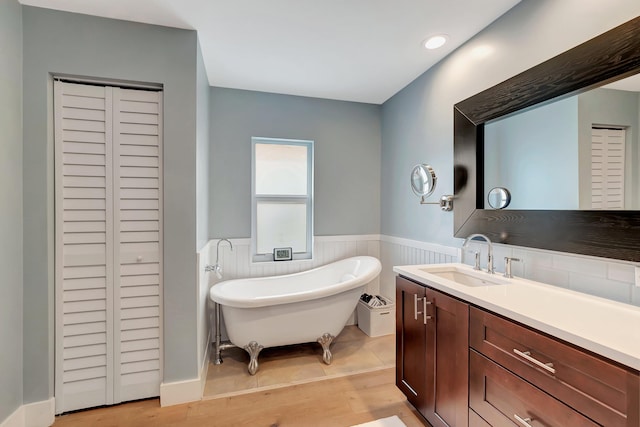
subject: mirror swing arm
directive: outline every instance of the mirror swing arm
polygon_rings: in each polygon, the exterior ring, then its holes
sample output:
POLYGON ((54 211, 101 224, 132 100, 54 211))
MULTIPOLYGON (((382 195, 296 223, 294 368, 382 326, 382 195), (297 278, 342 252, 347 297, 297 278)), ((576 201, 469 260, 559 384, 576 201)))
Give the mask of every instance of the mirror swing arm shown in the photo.
POLYGON ((442 195, 438 202, 428 202, 425 200, 425 196, 421 196, 420 204, 425 205, 439 205, 442 211, 453 211, 453 195, 442 195))
POLYGON ((489 121, 543 103, 576 94, 640 72, 640 16, 617 27, 461 102, 454 105, 454 196, 456 200, 454 215, 454 236, 463 238, 473 233, 483 233, 495 242, 542 249, 596 256, 640 262, 640 211, 484 210, 484 124, 489 121))
POLYGON ((434 191, 436 187, 437 177, 431 165, 427 164, 418 164, 412 169, 411 176, 411 185, 412 191, 420 198, 420 204, 424 205, 433 204, 439 205, 442 211, 453 211, 453 195, 443 195, 438 202, 427 202, 425 198, 431 195, 434 191))

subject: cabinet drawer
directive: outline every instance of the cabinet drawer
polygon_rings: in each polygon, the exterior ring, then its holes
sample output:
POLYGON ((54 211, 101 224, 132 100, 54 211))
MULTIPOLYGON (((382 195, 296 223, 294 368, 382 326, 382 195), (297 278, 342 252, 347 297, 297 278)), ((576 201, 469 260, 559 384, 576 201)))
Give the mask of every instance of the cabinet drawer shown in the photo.
POLYGON ((639 421, 638 407, 639 395, 639 380, 637 374, 575 347, 480 309, 470 308, 470 346, 479 352, 602 425, 620 427, 638 426, 639 421))
POLYGON ((492 426, 526 426, 525 422, 532 426, 585 427, 599 426, 591 420, 500 366, 474 351, 470 349, 470 408, 492 426))

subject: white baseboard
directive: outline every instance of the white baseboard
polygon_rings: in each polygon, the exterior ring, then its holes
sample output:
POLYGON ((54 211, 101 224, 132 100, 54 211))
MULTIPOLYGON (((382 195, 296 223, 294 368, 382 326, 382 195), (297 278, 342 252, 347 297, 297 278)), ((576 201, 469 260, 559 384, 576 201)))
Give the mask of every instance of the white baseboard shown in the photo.
POLYGON ((202 387, 200 378, 194 378, 194 379, 169 383, 162 383, 160 386, 160 401, 161 407, 176 405, 201 400, 202 398, 202 387))
POLYGON ((27 427, 50 426, 55 422, 55 399, 52 398, 48 400, 24 405, 25 411, 25 426, 27 427))
POLYGON ((47 427, 53 425, 55 418, 55 398, 47 400, 23 405, 18 408, 6 419, 0 424, 0 427, 47 427))
POLYGON ((0 423, 0 427, 24 427, 25 425, 24 406, 20 406, 8 417, 4 421, 0 423))

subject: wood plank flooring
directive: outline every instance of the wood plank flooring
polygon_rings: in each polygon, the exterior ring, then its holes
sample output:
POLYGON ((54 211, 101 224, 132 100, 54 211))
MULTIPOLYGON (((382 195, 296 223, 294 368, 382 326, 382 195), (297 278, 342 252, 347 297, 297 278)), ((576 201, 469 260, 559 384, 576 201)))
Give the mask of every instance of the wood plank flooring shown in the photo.
POLYGON ((387 368, 378 371, 319 381, 270 390, 161 408, 157 399, 129 403, 107 408, 102 408, 65 415, 57 417, 53 427, 91 427, 176 426, 197 427, 204 426, 224 427, 239 426, 274 427, 344 427, 394 415, 398 415, 408 427, 421 427, 428 426, 394 384, 395 376, 394 368, 387 368))
POLYGON ((243 349, 233 348, 223 351, 223 363, 219 365, 209 364, 207 379, 204 391, 204 399, 222 397, 270 389, 377 370, 395 366, 395 334, 370 338, 356 326, 346 326, 331 346, 333 361, 330 366, 323 363, 321 346, 317 343, 311 343, 264 349, 259 356, 259 369, 256 375, 250 376, 247 371, 248 355, 243 349))
POLYGON ((248 358, 243 349, 230 349, 225 351, 224 363, 218 366, 210 363, 203 401, 161 408, 158 398, 69 414, 57 417, 54 427, 75 427, 94 426, 98 427, 197 426, 230 427, 234 426, 279 427, 345 427, 395 415, 399 416, 408 427, 423 427, 428 425, 418 414, 395 386, 395 335, 370 338, 355 326, 347 326, 332 344, 333 362, 330 366, 322 363, 321 350, 316 343, 263 350, 260 356, 260 368, 256 376, 249 376, 246 367, 248 358))

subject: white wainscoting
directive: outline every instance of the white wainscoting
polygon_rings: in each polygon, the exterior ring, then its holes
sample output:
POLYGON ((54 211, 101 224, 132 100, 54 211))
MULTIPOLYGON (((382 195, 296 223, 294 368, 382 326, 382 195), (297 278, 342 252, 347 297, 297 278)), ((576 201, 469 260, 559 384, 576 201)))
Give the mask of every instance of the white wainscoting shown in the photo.
MULTIPOLYGON (((229 239, 233 245, 233 251, 227 242, 222 242, 219 247, 221 253, 217 254, 216 250, 219 239, 213 239, 207 243, 209 264, 215 264, 217 256, 222 269, 223 278, 219 279, 212 273, 201 276, 205 263, 201 263, 205 258, 204 251, 199 251, 199 265, 200 289, 225 280, 240 278, 274 276, 294 273, 314 268, 335 261, 353 256, 368 255, 381 259, 380 250, 380 235, 342 235, 338 236, 314 236, 314 242, 313 259, 281 262, 251 262, 250 238, 229 239)), ((381 279, 377 278, 366 286, 365 292, 372 294, 379 293, 381 279)), ((222 325, 222 340, 227 339, 223 320, 222 325)), ((347 324, 355 324, 355 315, 353 315, 347 324)), ((199 307, 205 307, 207 302, 200 300, 199 307)), ((208 295, 200 293, 200 298, 207 300, 208 295)), ((199 355, 203 354, 199 349, 199 355)))
POLYGON ((460 249, 453 247, 390 236, 382 235, 380 243, 381 253, 382 272, 380 276, 380 294, 395 301, 395 274, 393 271, 393 266, 406 265, 444 263, 458 262, 460 258, 460 249))
MULTIPOLYGON (((236 239, 229 239, 233 245, 233 251, 225 241, 220 244, 219 262, 223 271, 223 280, 227 280, 239 278, 272 276, 295 273, 317 267, 335 261, 353 256, 366 255, 380 258, 380 235, 346 235, 342 236, 314 236, 313 260, 306 260, 275 262, 251 262, 250 238, 236 239)), ((217 239, 208 242, 211 247, 211 264, 215 264, 217 239)), ((378 280, 368 284, 367 290, 374 291, 378 289, 378 280)), ((214 276, 214 282, 221 281, 214 276)))
MULTIPOLYGON (((393 300, 395 299, 395 275, 392 270, 394 265, 421 264, 455 262, 459 259, 459 249, 452 247, 383 235, 345 235, 341 236, 315 236, 314 242, 313 260, 257 263, 251 261, 250 238, 236 239, 229 239, 233 245, 233 251, 225 241, 220 244, 219 262, 223 271, 223 279, 218 279, 211 273, 201 277, 201 284, 208 280, 208 285, 224 280, 251 277, 259 277, 288 274, 306 270, 351 256, 366 255, 377 257, 382 262, 382 273, 378 278, 367 285, 365 292, 372 294, 379 294, 393 300)), ((216 246, 219 239, 213 239, 208 243, 210 264, 214 264, 216 257, 216 246)), ((355 317, 351 317, 350 323, 355 323, 355 317)), ((223 326, 223 340, 226 338, 223 326)), ((201 301, 200 307, 207 302, 201 301)))

